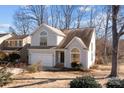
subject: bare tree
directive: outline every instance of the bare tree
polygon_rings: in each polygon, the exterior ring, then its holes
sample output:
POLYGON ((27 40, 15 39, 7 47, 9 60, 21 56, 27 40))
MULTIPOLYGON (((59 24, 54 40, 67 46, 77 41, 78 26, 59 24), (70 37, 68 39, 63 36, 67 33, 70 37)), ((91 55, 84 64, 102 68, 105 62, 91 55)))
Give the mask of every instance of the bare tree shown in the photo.
POLYGON ((31 20, 29 18, 23 11, 20 10, 18 11, 14 14, 14 24, 17 30, 17 33, 25 35, 30 33, 31 29, 32 29, 31 20))
POLYGON ((86 12, 86 8, 89 6, 82 6, 78 8, 77 11, 77 27, 75 28, 80 28, 81 24, 82 18, 86 12), (81 9, 80 10, 80 8, 81 8, 81 9))
POLYGON ((122 35, 124 35, 124 24, 122 21, 120 26, 120 22, 118 23, 119 18, 119 14, 121 7, 118 5, 113 5, 112 8, 112 41, 113 39, 112 44, 112 65, 111 72, 109 76, 112 77, 116 77, 118 75, 117 71, 118 73, 117 69, 118 65, 117 67, 118 61, 118 46, 119 40, 122 35))
POLYGON ((50 17, 49 15, 50 19, 51 20, 49 20, 52 26, 54 27, 58 27, 60 18, 60 11, 59 6, 56 5, 52 6, 54 5, 50 6, 50 17))
POLYGON ((63 14, 64 21, 65 25, 64 23, 64 29, 69 29, 71 25, 72 20, 72 16, 75 6, 69 5, 64 5, 66 6, 61 6, 61 7, 63 14))
POLYGON ((106 64, 107 62, 107 48, 108 36, 109 24, 111 12, 111 8, 109 6, 105 6, 106 8, 106 16, 105 29, 105 34, 104 47, 104 58, 106 64))
POLYGON ((37 23, 38 27, 39 26, 44 22, 44 18, 45 6, 43 5, 32 5, 28 6, 25 6, 27 7, 23 9, 25 12, 27 16, 28 14, 28 17, 32 20, 37 23))
POLYGON ((9 30, 9 32, 15 35, 16 35, 16 30, 12 27, 10 25, 9 30))

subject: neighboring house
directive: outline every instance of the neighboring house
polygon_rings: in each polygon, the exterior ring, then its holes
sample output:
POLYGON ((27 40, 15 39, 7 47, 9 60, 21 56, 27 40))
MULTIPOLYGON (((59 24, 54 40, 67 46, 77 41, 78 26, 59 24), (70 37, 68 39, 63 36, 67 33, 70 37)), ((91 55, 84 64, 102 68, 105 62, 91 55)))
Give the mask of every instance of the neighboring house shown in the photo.
POLYGON ((13 53, 13 52, 16 53, 20 54, 22 62, 23 61, 27 61, 28 57, 28 52, 27 48, 28 48, 31 42, 31 37, 28 35, 15 35, 11 37, 4 41, 5 42, 3 48, 2 46, 2 51, 3 51, 8 54, 13 53))
POLYGON ((58 65, 60 65, 66 68, 71 68, 71 63, 73 62, 77 62, 81 64, 85 68, 83 69, 87 69, 93 65, 95 61, 95 30, 92 28, 81 29, 73 31, 67 31, 69 32, 65 34, 61 31, 53 27, 49 26, 45 24, 40 24, 42 25, 38 28, 36 30, 32 35, 31 38, 31 45, 29 49, 29 64, 33 64, 39 62, 44 66, 54 67, 58 65))
POLYGON ((7 39, 13 36, 12 34, 8 33, 1 33, 0 36, 0 50, 1 48, 1 44, 7 39))
POLYGON ((29 35, 16 35, 6 40, 8 48, 9 47, 23 47, 27 44, 30 44, 31 43, 31 39, 29 35))

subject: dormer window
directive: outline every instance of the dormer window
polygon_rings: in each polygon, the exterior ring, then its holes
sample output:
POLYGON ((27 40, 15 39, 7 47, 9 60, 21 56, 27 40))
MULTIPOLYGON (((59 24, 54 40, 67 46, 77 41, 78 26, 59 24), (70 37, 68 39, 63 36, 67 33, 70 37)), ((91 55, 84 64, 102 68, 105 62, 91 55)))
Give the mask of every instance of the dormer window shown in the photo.
POLYGON ((40 46, 44 46, 43 47, 47 46, 47 33, 48 32, 44 31, 40 33, 40 46))

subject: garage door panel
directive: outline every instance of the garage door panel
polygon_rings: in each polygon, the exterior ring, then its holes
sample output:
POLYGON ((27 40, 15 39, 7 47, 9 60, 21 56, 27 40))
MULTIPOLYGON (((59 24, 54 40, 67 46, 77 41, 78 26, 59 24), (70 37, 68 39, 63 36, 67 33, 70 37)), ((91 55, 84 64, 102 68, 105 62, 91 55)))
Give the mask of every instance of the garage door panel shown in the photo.
POLYGON ((39 62, 44 66, 53 66, 53 55, 51 54, 44 54, 36 53, 32 53, 31 56, 31 64, 39 62))

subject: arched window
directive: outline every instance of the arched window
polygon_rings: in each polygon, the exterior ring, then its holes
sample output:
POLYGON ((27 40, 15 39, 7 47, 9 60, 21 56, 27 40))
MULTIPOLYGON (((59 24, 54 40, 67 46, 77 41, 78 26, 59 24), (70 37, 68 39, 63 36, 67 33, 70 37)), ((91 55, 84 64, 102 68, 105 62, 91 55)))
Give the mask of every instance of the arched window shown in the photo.
POLYGON ((45 36, 48 34, 46 33, 48 32, 44 31, 40 33, 40 35, 45 36))
POLYGON ((72 62, 79 63, 80 63, 80 52, 77 48, 73 48, 71 51, 71 56, 72 62))
POLYGON ((44 31, 40 33, 40 46, 44 46, 43 47, 47 46, 47 33, 48 32, 44 31))

